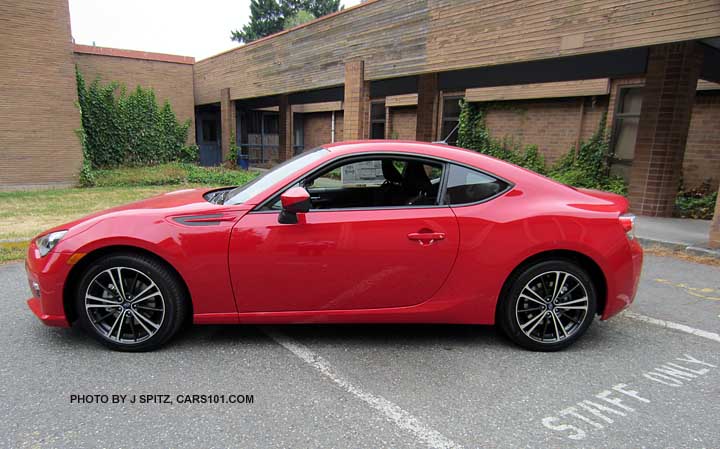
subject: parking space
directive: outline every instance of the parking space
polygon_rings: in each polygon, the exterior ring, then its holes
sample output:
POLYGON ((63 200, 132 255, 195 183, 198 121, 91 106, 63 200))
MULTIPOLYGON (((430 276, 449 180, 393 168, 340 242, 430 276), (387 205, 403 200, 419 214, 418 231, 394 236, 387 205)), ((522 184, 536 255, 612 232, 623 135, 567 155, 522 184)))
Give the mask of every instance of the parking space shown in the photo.
MULTIPOLYGON (((5 419, 0 422, 0 446, 5 447, 601 447, 717 447, 720 443, 716 400, 720 383, 720 342, 621 316, 607 322, 596 322, 579 344, 559 353, 544 354, 519 350, 490 327, 458 326, 297 326, 195 327, 162 351, 146 354, 121 354, 103 350, 78 331, 44 328, 25 308, 26 285, 21 264, 0 266, 0 303, 5 311, 0 317, 0 337, 4 343, 0 351, 0 408, 5 419), (252 403, 185 404, 182 399, 194 394, 252 395, 252 403), (108 395, 110 403, 72 403, 72 395, 108 395), (140 394, 167 395, 172 403, 138 403, 140 394), (127 395, 124 404, 112 404, 112 395, 127 395)), ((648 257, 635 313, 717 333, 720 302, 692 294, 710 296, 717 287, 720 269, 667 258, 648 257)))

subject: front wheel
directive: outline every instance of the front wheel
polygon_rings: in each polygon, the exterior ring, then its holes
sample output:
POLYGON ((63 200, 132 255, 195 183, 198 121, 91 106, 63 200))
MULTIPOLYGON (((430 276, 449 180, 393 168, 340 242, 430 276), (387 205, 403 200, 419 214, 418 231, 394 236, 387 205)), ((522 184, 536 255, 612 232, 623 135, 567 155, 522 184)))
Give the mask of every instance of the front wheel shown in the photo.
POLYGON ((593 283, 586 271, 574 263, 566 260, 552 260, 536 263, 525 268, 511 278, 508 293, 501 303, 498 317, 500 326, 506 335, 516 343, 526 348, 537 351, 556 351, 570 346, 584 333, 593 321, 597 305, 596 292, 593 283))
POLYGON ((80 280, 76 293, 76 302, 77 314, 82 327, 96 339, 112 349, 124 351, 145 351, 155 349, 167 341, 179 330, 188 312, 188 298, 177 277, 167 266, 152 258, 134 254, 116 254, 103 257, 90 266, 80 280))

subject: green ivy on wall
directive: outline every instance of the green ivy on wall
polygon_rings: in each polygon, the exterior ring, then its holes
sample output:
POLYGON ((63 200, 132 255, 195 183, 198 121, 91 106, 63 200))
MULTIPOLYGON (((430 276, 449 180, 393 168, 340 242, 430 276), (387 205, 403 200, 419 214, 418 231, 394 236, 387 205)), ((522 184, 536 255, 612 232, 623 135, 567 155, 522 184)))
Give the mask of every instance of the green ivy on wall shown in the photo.
POLYGON ((546 164, 536 145, 528 145, 524 147, 510 138, 506 138, 501 140, 493 138, 490 134, 485 121, 486 113, 490 106, 486 104, 480 105, 461 100, 460 103, 461 109, 459 118, 458 137, 457 145, 462 148, 471 149, 490 156, 510 162, 542 174, 546 174, 546 164))
POLYGON ((611 175, 609 171, 609 162, 612 156, 606 132, 606 116, 602 118, 595 133, 589 140, 581 142, 579 149, 572 148, 553 166, 548 168, 536 145, 523 146, 508 138, 500 140, 492 137, 487 128, 485 118, 488 110, 494 106, 487 104, 475 104, 461 100, 458 135, 458 146, 474 150, 487 155, 513 163, 541 174, 545 174, 560 182, 577 187, 605 190, 625 195, 628 191, 624 181, 621 177, 611 175))
POLYGON ((180 123, 168 101, 159 107, 154 91, 139 86, 129 94, 123 85, 114 81, 104 85, 97 79, 87 86, 81 72, 76 68, 77 86, 82 125, 82 137, 84 150, 92 168, 108 168, 122 166, 132 166, 153 165, 173 161, 196 162, 197 149, 185 146, 191 120, 180 123))

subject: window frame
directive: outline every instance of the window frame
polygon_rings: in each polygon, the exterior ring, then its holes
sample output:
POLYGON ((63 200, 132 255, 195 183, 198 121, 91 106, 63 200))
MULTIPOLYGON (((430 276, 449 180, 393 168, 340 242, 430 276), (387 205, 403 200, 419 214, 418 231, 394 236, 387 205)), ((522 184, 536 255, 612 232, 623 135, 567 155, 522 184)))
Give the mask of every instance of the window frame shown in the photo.
POLYGON ((280 211, 266 208, 277 202, 283 193, 293 187, 302 180, 320 172, 333 169, 338 166, 344 165, 346 161, 355 162, 377 158, 391 158, 396 157, 410 160, 429 161, 440 163, 443 167, 443 171, 438 192, 437 204, 416 206, 407 205, 323 209, 312 209, 308 212, 320 213, 325 212, 354 211, 412 210, 442 208, 469 207, 491 201, 507 193, 515 187, 515 183, 497 175, 465 163, 440 157, 408 152, 381 152, 376 151, 345 155, 330 160, 302 175, 295 177, 284 186, 274 192, 252 209, 249 213, 267 214, 272 213, 280 213, 280 211), (493 196, 471 203, 451 205, 445 203, 450 164, 466 168, 507 183, 507 187, 493 196))

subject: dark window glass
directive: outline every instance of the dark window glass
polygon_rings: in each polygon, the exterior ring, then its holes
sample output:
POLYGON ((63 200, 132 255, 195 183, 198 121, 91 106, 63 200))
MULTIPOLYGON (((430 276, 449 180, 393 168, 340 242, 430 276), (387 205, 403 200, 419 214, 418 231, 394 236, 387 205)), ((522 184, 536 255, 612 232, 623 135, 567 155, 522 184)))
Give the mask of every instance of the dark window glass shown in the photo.
POLYGON ((214 120, 202 120, 202 135, 203 141, 208 142, 215 142, 218 140, 217 135, 217 122, 214 120))
POLYGON ((279 116, 276 114, 265 114, 263 118, 264 122, 264 134, 278 134, 279 130, 279 116))
POLYGON ((386 117, 385 102, 371 102, 370 121, 371 124, 370 129, 370 139, 385 139, 385 129, 386 117))
POLYGON ((453 118, 458 118, 460 114, 460 107, 459 103, 460 97, 450 97, 445 99, 444 100, 443 109, 443 113, 444 117, 453 118))
POLYGON ((634 156, 639 120, 642 104, 642 87, 622 87, 619 92, 614 124, 613 129, 613 155, 610 170, 611 174, 621 176, 628 182, 634 156))
POLYGON ((385 121, 385 104, 381 102, 375 102, 371 104, 371 117, 372 121, 379 120, 385 121))
POLYGON ((451 145, 455 145, 457 142, 457 130, 455 129, 459 122, 460 108, 459 102, 463 98, 458 96, 454 96, 452 97, 444 97, 443 101, 442 122, 440 140, 444 141, 451 145))
POLYGON ((372 123, 371 128, 371 133, 370 138, 373 139, 384 139, 385 137, 385 124, 384 122, 382 123, 372 123))
POLYGON ((454 165, 450 165, 445 201, 446 204, 455 205, 473 203, 488 199, 507 189, 508 184, 491 176, 485 174, 465 167, 454 165))

